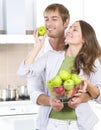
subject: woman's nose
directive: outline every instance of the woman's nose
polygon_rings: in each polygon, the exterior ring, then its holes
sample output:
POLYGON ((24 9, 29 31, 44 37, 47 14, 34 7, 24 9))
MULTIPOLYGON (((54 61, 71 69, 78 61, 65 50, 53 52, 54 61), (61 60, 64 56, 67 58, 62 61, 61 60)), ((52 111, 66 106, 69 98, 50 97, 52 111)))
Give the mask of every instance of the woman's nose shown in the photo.
POLYGON ((66 36, 71 32, 67 31, 66 34, 66 36))

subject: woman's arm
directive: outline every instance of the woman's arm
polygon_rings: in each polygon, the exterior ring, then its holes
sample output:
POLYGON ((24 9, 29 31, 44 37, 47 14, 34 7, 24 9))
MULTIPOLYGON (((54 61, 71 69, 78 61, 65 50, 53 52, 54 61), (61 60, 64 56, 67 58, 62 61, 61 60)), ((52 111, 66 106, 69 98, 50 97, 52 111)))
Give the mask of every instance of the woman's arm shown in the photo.
POLYGON ((84 80, 84 85, 87 86, 86 91, 90 94, 92 98, 96 99, 100 94, 100 92, 99 88, 91 83, 87 80, 84 80))

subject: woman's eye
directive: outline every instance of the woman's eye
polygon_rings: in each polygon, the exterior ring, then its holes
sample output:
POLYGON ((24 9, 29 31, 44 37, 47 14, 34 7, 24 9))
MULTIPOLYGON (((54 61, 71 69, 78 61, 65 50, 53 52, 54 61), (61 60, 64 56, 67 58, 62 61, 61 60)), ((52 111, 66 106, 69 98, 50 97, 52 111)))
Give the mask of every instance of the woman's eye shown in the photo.
POLYGON ((78 31, 75 29, 73 29, 73 31, 78 31))

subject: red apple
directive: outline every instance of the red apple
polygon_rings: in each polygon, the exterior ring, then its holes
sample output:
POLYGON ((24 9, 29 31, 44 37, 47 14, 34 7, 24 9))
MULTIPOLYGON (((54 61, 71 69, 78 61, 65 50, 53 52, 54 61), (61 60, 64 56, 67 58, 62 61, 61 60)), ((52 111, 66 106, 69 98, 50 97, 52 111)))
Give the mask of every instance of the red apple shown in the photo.
POLYGON ((58 86, 60 87, 55 87, 54 90, 58 96, 63 96, 65 91, 65 90, 63 86, 58 86))

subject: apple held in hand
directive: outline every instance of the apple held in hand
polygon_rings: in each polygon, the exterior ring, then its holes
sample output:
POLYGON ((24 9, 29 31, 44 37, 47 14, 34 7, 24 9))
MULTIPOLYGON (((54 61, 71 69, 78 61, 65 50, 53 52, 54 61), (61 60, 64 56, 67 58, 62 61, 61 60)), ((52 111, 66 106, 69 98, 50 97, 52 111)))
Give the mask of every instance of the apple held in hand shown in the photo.
POLYGON ((65 90, 63 86, 59 86, 54 88, 54 92, 55 92, 57 96, 63 96, 65 92, 65 90))
POLYGON ((71 75, 68 71, 64 70, 60 70, 59 75, 60 76, 62 80, 66 80, 70 78, 71 76, 71 75))
POLYGON ((38 29, 38 36, 44 36, 46 33, 47 32, 46 27, 42 26, 41 25, 38 29))
POLYGON ((66 90, 70 90, 74 88, 74 81, 71 79, 67 79, 69 80, 64 81, 63 85, 66 90))
POLYGON ((72 73, 71 78, 74 82, 75 86, 76 85, 81 83, 81 79, 79 75, 75 74, 73 74, 72 73))

